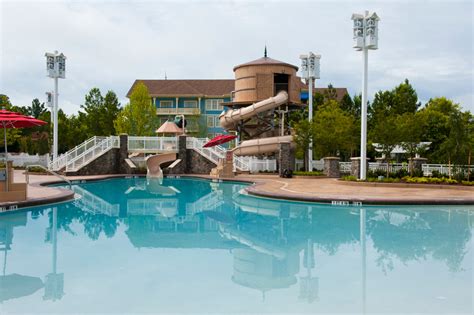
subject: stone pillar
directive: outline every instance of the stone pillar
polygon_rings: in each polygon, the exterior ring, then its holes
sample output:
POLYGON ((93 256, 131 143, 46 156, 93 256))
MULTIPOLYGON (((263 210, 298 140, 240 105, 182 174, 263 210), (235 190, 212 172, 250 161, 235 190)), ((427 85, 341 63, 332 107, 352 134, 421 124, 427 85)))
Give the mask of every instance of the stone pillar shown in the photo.
POLYGON ((293 172, 294 168, 295 161, 294 160, 294 153, 291 148, 291 143, 289 142, 279 143, 278 163, 279 165, 279 174, 282 178, 285 171, 286 170, 292 172, 293 172))
POLYGON ((176 165, 171 171, 170 169, 170 173, 175 174, 183 174, 187 172, 187 167, 188 161, 187 157, 188 157, 186 146, 186 141, 187 137, 184 135, 180 135, 178 138, 177 144, 178 148, 177 158, 181 160, 181 162, 176 165))
POLYGON ((131 174, 131 170, 127 163, 125 161, 128 157, 128 135, 126 134, 121 134, 119 135, 120 141, 120 147, 118 157, 117 165, 117 169, 116 173, 127 174, 131 174))
MULTIPOLYGON (((361 164, 360 162, 361 158, 359 157, 352 157, 351 160, 351 170, 350 175, 355 177, 360 178, 360 168, 361 164)), ((367 158, 366 161, 366 169, 368 172, 369 168, 369 158, 367 158)))
POLYGON ((324 162, 324 174, 328 177, 332 177, 339 178, 340 176, 340 170, 339 166, 340 158, 338 157, 325 157, 323 158, 324 162))
POLYGON ((421 173, 422 169, 422 165, 427 163, 427 159, 425 158, 420 157, 416 157, 414 158, 410 158, 408 168, 410 173, 413 171, 419 170, 421 173))

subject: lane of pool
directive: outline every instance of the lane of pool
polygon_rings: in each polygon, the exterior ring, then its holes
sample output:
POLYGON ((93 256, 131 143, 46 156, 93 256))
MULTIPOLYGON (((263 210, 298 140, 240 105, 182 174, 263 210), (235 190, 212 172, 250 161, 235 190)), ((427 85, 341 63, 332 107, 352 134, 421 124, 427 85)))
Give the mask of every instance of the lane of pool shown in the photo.
POLYGON ((193 179, 165 179, 161 182, 142 178, 106 180, 75 185, 75 192, 83 197, 73 201, 55 205, 30 208, 24 211, 0 215, 0 245, 3 271, 0 277, 0 313, 231 313, 394 313, 472 313, 473 225, 473 207, 383 206, 346 207, 259 198, 240 194, 245 184, 228 182, 218 183, 193 179))

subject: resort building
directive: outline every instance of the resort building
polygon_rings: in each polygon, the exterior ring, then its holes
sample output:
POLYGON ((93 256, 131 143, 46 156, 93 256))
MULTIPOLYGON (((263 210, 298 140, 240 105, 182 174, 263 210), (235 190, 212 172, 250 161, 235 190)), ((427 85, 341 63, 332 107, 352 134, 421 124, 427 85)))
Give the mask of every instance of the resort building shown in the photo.
MULTIPOLYGON (((219 116, 226 107, 221 103, 232 102, 232 97, 235 87, 235 79, 207 79, 185 80, 144 80, 136 79, 127 94, 128 98, 136 85, 141 82, 147 86, 152 102, 156 107, 156 112, 161 124, 168 120, 172 120, 179 115, 185 115, 187 122, 187 132, 202 137, 212 138, 226 132, 219 124, 219 116)), ((308 98, 308 87, 301 81, 298 87, 301 103, 306 103, 308 98)), ((346 88, 334 88, 335 97, 339 102, 347 92, 346 88)), ((314 88, 314 93, 319 93, 324 95, 327 88, 314 88)))
POLYGON ((211 138, 224 132, 219 123, 219 114, 225 109, 220 104, 231 100, 231 93, 234 88, 234 80, 223 80, 136 80, 126 95, 129 97, 135 85, 140 82, 146 85, 153 103, 156 107, 156 112, 161 124, 168 120, 172 120, 178 115, 185 115, 187 122, 187 132, 211 138))

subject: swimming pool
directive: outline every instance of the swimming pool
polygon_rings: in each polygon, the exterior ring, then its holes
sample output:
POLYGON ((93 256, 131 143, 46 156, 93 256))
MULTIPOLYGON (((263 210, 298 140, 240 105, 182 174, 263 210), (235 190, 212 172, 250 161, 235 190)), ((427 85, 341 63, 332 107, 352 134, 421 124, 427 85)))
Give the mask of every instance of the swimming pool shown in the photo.
POLYGON ((0 313, 218 313, 409 313, 472 313, 473 289, 473 207, 370 206, 364 207, 302 203, 252 197, 240 193, 246 184, 234 182, 217 183, 198 179, 180 179, 148 180, 144 178, 128 178, 84 183, 73 186, 76 193, 82 197, 73 201, 52 206, 42 206, 0 216, 0 246, 2 254, 0 284, 0 313))

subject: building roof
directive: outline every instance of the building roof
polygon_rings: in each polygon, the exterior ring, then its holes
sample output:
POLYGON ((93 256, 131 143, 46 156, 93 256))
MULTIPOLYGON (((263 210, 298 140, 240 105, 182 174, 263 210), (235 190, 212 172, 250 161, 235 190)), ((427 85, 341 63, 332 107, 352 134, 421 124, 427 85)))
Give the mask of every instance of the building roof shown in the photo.
POLYGON ((150 96, 152 97, 169 95, 170 96, 229 96, 234 89, 234 79, 228 79, 204 80, 198 79, 200 80, 136 80, 128 92, 126 97, 130 97, 131 92, 138 83, 141 82, 147 86, 150 96))
POLYGON ((249 62, 238 65, 233 68, 234 72, 238 68, 246 66, 263 65, 281 65, 291 67, 298 71, 298 67, 294 65, 267 57, 263 57, 249 62))
MULTIPOLYGON (((336 100, 340 102, 343 99, 344 95, 348 94, 348 92, 347 88, 343 88, 333 87, 333 88, 336 92, 336 100)), ((316 87, 317 88, 313 88, 314 93, 324 94, 328 89, 327 87, 322 88, 316 87)), ((300 89, 306 91, 308 91, 308 85, 300 81, 300 89)))
MULTIPOLYGON (((136 80, 128 92, 127 97, 129 98, 132 91, 136 84, 140 82, 144 83, 147 87, 151 97, 159 97, 168 96, 172 97, 195 96, 229 96, 234 89, 235 79, 218 79, 214 80, 202 79, 196 79, 194 80, 136 80)), ((336 90, 337 100, 341 101, 345 94, 349 94, 346 88, 333 88, 336 90)), ((313 92, 323 94, 328 88, 320 88, 316 87, 313 92)), ((308 86, 300 81, 300 90, 308 90, 308 86)))

